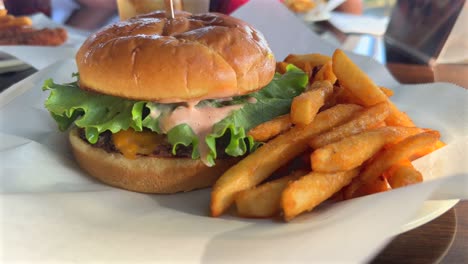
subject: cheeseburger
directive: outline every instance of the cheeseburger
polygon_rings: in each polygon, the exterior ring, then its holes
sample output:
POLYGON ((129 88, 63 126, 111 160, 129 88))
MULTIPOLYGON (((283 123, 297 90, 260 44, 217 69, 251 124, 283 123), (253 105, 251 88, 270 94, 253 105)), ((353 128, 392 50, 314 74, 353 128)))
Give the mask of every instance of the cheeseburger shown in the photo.
POLYGON ((43 89, 51 92, 45 104, 61 130, 69 130, 69 138, 74 155, 80 167, 92 176, 107 184, 134 191, 150 193, 173 193, 211 186, 219 176, 241 157, 256 149, 262 143, 256 142, 246 133, 253 127, 288 112, 293 97, 303 91, 308 79, 305 74, 292 67, 283 75, 275 74, 275 59, 262 34, 241 20, 225 15, 213 13, 194 15, 181 11, 172 19, 165 18, 165 12, 154 12, 110 25, 89 37, 76 54, 77 74, 75 83, 57 84, 50 80, 45 81, 43 89))

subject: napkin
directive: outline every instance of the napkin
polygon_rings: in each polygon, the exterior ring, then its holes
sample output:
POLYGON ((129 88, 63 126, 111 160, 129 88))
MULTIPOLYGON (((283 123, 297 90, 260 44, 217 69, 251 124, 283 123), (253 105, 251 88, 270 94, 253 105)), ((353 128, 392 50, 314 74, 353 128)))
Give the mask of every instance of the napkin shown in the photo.
MULTIPOLYGON (((425 183, 334 204, 326 204, 286 224, 277 220, 244 219, 229 215, 218 218, 208 217, 210 189, 172 195, 152 195, 135 193, 113 188, 96 182, 80 170, 74 161, 67 143, 67 135, 57 131, 56 125, 42 105, 48 94, 40 89, 43 81, 51 77, 58 82, 70 81, 76 66, 72 58, 51 64, 0 94, 0 214, 1 235, 0 256, 3 262, 20 262, 97 263, 108 262, 137 263, 141 262, 168 263, 313 263, 335 262, 360 263, 369 260, 397 234, 431 220, 455 205, 459 198, 468 198, 466 155, 466 103, 468 99, 466 90, 451 84, 441 83, 418 85, 400 85, 390 75, 383 66, 368 58, 350 55, 379 84, 395 89, 394 101, 401 109, 409 113, 418 125, 440 130, 447 146, 413 163, 429 178, 425 183), (432 198, 443 199, 428 202, 432 198)), ((289 53, 318 52, 331 54, 335 47, 323 42, 277 1, 258 0, 250 2, 233 14, 253 24, 263 32, 270 43, 277 58, 281 59, 289 53)))

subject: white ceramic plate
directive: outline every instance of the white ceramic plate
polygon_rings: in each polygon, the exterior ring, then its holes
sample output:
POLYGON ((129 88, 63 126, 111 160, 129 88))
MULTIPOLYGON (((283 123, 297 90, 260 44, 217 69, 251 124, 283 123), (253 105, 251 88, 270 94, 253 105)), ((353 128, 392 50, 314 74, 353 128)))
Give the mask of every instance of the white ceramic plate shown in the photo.
MULTIPOLYGON (((220 218, 208 217, 209 190, 198 191, 173 195, 145 195, 115 189, 96 182, 85 175, 74 162, 66 143, 66 136, 56 131, 56 125, 42 105, 48 93, 41 92, 40 86, 43 80, 51 76, 59 82, 70 80, 70 73, 76 69, 72 60, 49 66, 10 88, 0 95, 0 147, 1 189, 0 202, 3 206, 1 211, 0 226, 4 226, 2 237, 7 258, 18 259, 56 261, 73 260, 108 262, 118 260, 141 262, 151 260, 170 263, 179 262, 203 263, 216 262, 223 259, 233 262, 288 262, 304 260, 348 261, 361 262, 381 248, 393 235, 419 226, 435 218, 455 205, 455 200, 424 202, 434 190, 434 185, 422 184, 330 205, 321 206, 312 212, 301 216, 288 224, 273 220, 242 219, 228 214, 220 218), (340 248, 340 254, 336 254, 336 248, 340 248)), ((463 130, 456 114, 467 96, 463 89, 447 84, 424 85, 399 87, 395 95, 395 102, 419 123, 441 130, 448 143, 459 137, 463 130)), ((448 163, 441 165, 441 171, 454 164, 448 163)))
POLYGON ((459 200, 457 199, 450 200, 434 200, 426 201, 423 206, 410 221, 401 227, 399 234, 413 229, 423 225, 435 219, 441 215, 449 210, 457 204, 459 200))

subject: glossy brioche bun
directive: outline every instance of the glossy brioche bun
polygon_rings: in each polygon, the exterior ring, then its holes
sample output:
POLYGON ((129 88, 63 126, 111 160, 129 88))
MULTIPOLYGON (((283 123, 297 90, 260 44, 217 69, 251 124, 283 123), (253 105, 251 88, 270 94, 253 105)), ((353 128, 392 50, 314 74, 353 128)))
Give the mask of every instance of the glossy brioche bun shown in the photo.
POLYGON ((193 15, 186 12, 178 12, 173 20, 166 19, 164 11, 157 11, 146 15, 140 16, 108 26, 88 38, 78 51, 76 58, 82 88, 105 94, 131 99, 153 101, 167 103, 230 97, 250 93, 267 85, 273 77, 275 70, 275 59, 262 34, 246 23, 236 18, 216 13, 193 15))
POLYGON ((109 185, 132 191, 147 193, 172 193, 190 191, 196 189, 212 186, 219 177, 231 166, 239 160, 234 158, 226 159, 217 159, 215 167, 208 167, 199 160, 194 160, 190 158, 167 158, 149 157, 141 156, 134 160, 128 159, 118 153, 110 153, 100 148, 94 147, 83 140, 79 136, 77 127, 70 130, 69 137, 73 153, 81 168, 100 181, 109 185))

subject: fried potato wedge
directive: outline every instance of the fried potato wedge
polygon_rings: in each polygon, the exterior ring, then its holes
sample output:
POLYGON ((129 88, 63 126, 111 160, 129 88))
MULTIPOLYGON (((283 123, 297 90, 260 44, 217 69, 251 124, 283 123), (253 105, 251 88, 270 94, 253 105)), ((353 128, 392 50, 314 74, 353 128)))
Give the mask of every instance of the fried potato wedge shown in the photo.
POLYGON ((396 144, 391 148, 383 151, 376 155, 367 165, 363 170, 358 178, 351 183, 345 190, 345 198, 349 199, 353 197, 355 192, 364 185, 370 183, 389 169, 396 164, 398 164, 406 160, 413 160, 415 157, 421 155, 418 153, 424 153, 428 150, 434 149, 439 139, 440 135, 437 131, 428 131, 407 138, 396 144))
POLYGON ((277 62, 276 65, 276 72, 281 73, 279 74, 284 74, 287 70, 286 68, 289 63, 283 62, 277 62))
POLYGON ((328 81, 332 84, 334 84, 336 82, 337 78, 333 72, 332 63, 332 61, 329 61, 323 65, 317 73, 314 78, 314 81, 328 81))
POLYGON ((324 201, 331 197, 342 188, 351 182, 352 179, 358 175, 359 169, 353 169, 355 170, 335 173, 324 173, 312 172, 289 184, 283 192, 281 196, 281 207, 284 214, 284 220, 289 221, 298 215, 306 211, 309 211, 324 201))
POLYGON ((248 132, 248 135, 252 136, 255 141, 265 142, 288 130, 292 127, 292 123, 289 114, 283 115, 271 120, 261 124, 255 127, 248 132))
POLYGON ((277 215, 280 211, 280 200, 282 192, 286 187, 289 182, 296 180, 307 173, 307 171, 293 171, 290 175, 268 182, 256 187, 242 191, 236 194, 235 199, 238 214, 243 217, 262 218, 271 217, 277 215))
POLYGON ((367 131, 348 137, 344 138, 341 140, 327 145, 314 151, 311 155, 311 162, 312 170, 318 172, 325 172, 329 173, 341 171, 347 171, 362 165, 367 160, 371 158, 387 144, 393 144, 413 135, 424 132, 424 129, 413 127, 381 127, 376 129, 367 131))
POLYGON ((291 118, 291 122, 296 125, 303 126, 310 124, 314 119, 319 110, 325 103, 327 99, 333 91, 333 86, 328 82, 324 82, 325 85, 315 89, 307 91, 294 98, 291 105, 291 109, 290 114, 291 118))
POLYGON ((337 103, 346 104, 357 104, 362 106, 366 106, 365 105, 359 98, 354 95, 347 89, 343 87, 341 87, 338 91, 335 96, 336 99, 335 99, 337 103))
POLYGON ((386 124, 393 126, 406 126, 410 127, 415 126, 411 120, 406 114, 402 112, 390 101, 385 93, 353 62, 349 58, 342 50, 337 49, 334 53, 332 59, 333 70, 340 83, 362 102, 366 106, 371 106, 383 102, 389 102, 390 114, 386 120, 386 124))
POLYGON ((391 190, 392 188, 386 178, 382 176, 380 176, 375 179, 367 184, 362 186, 354 193, 352 198, 355 198, 363 196, 391 190))
POLYGON ((384 173, 385 178, 387 179, 389 183, 392 188, 398 188, 402 187, 421 182, 423 181, 423 177, 421 173, 415 169, 409 160, 405 161, 391 167, 388 171, 384 173))
POLYGON ((212 216, 218 216, 231 206, 234 201, 235 194, 240 191, 248 189, 257 185, 270 176, 276 170, 297 156, 304 152, 307 148, 307 142, 313 137, 349 120, 352 116, 362 108, 356 105, 338 105, 318 114, 312 123, 305 127, 295 127, 273 139, 245 158, 225 172, 217 181, 213 187, 211 195, 211 202, 210 207, 212 216))
POLYGON ((320 54, 314 53, 310 54, 291 54, 287 56, 284 60, 284 62, 292 64, 296 66, 306 72, 311 76, 312 71, 314 67, 323 65, 332 60, 332 58, 328 56, 320 54))
POLYGON ((382 92, 388 97, 390 97, 394 95, 393 89, 392 91, 391 89, 381 86, 379 87, 382 92))
MULTIPOLYGON (((337 103, 346 104, 350 104, 350 103, 354 104, 358 104, 362 106, 366 106, 366 104, 356 96, 352 94, 350 90, 342 87, 339 90, 335 95, 335 100, 337 103)), ((393 96, 393 91, 389 89, 384 87, 380 87, 383 93, 384 92, 386 96, 390 97, 393 96)))
POLYGON ((324 133, 313 138, 309 143, 309 144, 313 149, 317 149, 324 146, 329 144, 340 140, 346 137, 357 134, 365 130, 371 129, 383 121, 387 118, 390 112, 389 106, 385 101, 369 108, 365 109, 354 117, 348 122, 340 126, 334 128, 328 132, 324 133))

